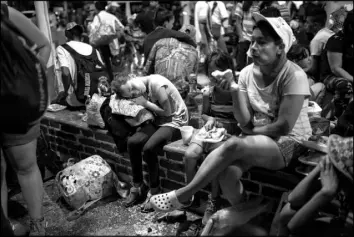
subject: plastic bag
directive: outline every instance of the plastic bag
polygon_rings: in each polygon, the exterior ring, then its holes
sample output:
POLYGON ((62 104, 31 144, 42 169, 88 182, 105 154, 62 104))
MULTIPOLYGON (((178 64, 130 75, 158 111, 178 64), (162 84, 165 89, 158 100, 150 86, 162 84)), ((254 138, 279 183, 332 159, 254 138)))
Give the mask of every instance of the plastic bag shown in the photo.
POLYGON ((104 121, 100 113, 100 109, 103 103, 106 99, 106 97, 98 95, 99 94, 93 94, 92 98, 89 98, 87 102, 86 103, 87 123, 89 125, 93 126, 97 126, 104 129, 105 125, 104 121))

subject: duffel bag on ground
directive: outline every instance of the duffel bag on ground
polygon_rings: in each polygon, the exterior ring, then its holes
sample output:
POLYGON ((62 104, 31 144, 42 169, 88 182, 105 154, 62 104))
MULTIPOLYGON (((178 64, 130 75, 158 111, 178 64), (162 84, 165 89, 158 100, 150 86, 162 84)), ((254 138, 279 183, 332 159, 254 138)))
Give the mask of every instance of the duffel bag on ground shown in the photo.
POLYGON ((90 206, 94 203, 103 198, 112 195, 116 191, 124 198, 129 194, 126 192, 121 192, 122 190, 123 183, 119 181, 117 176, 106 161, 96 154, 67 167, 56 175, 56 182, 60 193, 68 204, 73 208, 80 211, 77 215, 81 214, 90 206))

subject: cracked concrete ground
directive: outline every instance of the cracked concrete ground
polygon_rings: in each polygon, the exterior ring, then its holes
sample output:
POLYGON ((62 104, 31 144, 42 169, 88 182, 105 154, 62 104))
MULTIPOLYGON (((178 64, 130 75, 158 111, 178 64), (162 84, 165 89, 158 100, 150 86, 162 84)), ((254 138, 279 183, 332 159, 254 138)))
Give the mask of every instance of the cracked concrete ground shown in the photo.
MULTIPOLYGON (((92 206, 81 216, 77 219, 72 221, 67 220, 70 210, 61 200, 59 192, 53 180, 50 180, 44 183, 44 189, 45 191, 43 204, 44 208, 44 215, 46 219, 46 235, 51 236, 121 236, 176 236, 185 234, 182 229, 186 230, 191 223, 200 223, 201 216, 191 212, 186 212, 186 220, 172 223, 160 222, 154 221, 159 217, 164 214, 155 212, 146 214, 140 212, 140 205, 126 209, 123 205, 123 199, 117 196, 113 196, 100 201, 92 206)), ((251 222, 259 226, 265 230, 269 230, 272 217, 265 213, 257 217, 251 222)), ((23 199, 22 194, 18 193, 10 198, 10 200, 21 205, 26 208, 26 204, 23 199)), ((26 212, 22 217, 15 219, 24 224, 29 225, 29 217, 26 212)), ((196 213, 202 214, 206 204, 204 202, 196 213)), ((12 216, 15 214, 10 212, 14 210, 9 207, 9 215, 12 216)))
MULTIPOLYGON (((116 197, 112 197, 108 200, 101 201, 87 210, 81 217, 73 221, 67 221, 66 219, 70 210, 60 203, 60 196, 57 188, 54 184, 54 180, 49 180, 44 185, 45 193, 43 202, 44 208, 44 214, 47 222, 46 233, 50 236, 85 236, 89 235, 96 236, 108 235, 111 236, 115 235, 134 236, 138 235, 147 236, 171 236, 176 234, 178 223, 167 224, 166 222, 154 222, 155 219, 163 214, 154 212, 146 214, 140 212, 140 207, 136 206, 126 209, 122 204, 123 199, 116 197)), ((24 201, 21 192, 10 199, 19 203, 26 208, 26 204, 24 201)), ((27 214, 17 220, 24 224, 28 224, 29 218, 27 214)), ((200 217, 192 213, 187 213, 188 220, 194 220, 200 217)))

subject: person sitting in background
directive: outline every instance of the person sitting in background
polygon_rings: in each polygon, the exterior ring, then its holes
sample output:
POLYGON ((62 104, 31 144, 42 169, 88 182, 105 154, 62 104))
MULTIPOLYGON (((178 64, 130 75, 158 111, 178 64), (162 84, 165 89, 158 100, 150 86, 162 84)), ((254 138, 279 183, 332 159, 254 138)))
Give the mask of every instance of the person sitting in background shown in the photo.
MULTIPOLYGON (((287 54, 287 58, 295 63, 301 67, 306 73, 310 70, 312 61, 311 60, 310 52, 308 48, 302 45, 298 44, 292 46, 287 54)), ((325 95, 325 86, 323 83, 319 82, 316 83, 312 76, 308 74, 307 74, 309 82, 310 90, 311 94, 310 101, 315 101, 318 105, 322 107, 322 100, 325 95)))
POLYGON ((156 29, 148 35, 146 37, 143 44, 145 61, 144 64, 144 72, 146 75, 155 74, 159 74, 169 79, 176 87, 180 92, 184 99, 185 98, 189 90, 188 78, 191 73, 197 74, 198 62, 198 53, 197 53, 195 40, 191 38, 188 34, 178 31, 172 30, 174 19, 172 12, 162 8, 158 8, 156 12, 154 22, 156 29))
MULTIPOLYGON (((204 126, 205 130, 209 131, 215 127, 223 127, 227 129, 228 134, 237 135, 241 132, 233 115, 232 98, 230 91, 225 91, 217 85, 213 85, 209 90, 203 93, 203 104, 201 117, 205 123, 204 126), (222 121, 227 121, 227 123, 223 123, 222 121)), ((185 168, 187 183, 191 182, 196 172, 197 163, 204 155, 209 153, 224 143, 225 142, 211 143, 206 143, 193 137, 184 155, 185 168)), ((217 70, 222 71, 229 69, 235 74, 232 59, 226 52, 218 51, 217 52, 213 52, 207 56, 205 63, 205 70, 208 76, 213 83, 212 77, 213 79, 212 72, 217 70)), ((202 221, 204 226, 212 214, 219 210, 221 206, 220 189, 217 180, 213 180, 211 183, 211 193, 209 197, 202 221)))
MULTIPOLYGON (((75 61, 72 55, 62 46, 58 46, 56 50, 57 52, 57 59, 59 63, 61 69, 62 75, 62 80, 63 86, 64 91, 60 92, 59 96, 55 101, 55 103, 63 104, 72 107, 83 107, 84 103, 78 101, 76 97, 75 91, 77 86, 77 66, 75 61)), ((96 51, 96 54, 100 62, 103 64, 101 57, 99 52, 90 45, 86 43, 82 42, 83 27, 73 22, 68 23, 65 31, 65 35, 68 41, 66 44, 75 50, 79 54, 87 56, 91 55, 93 51, 96 51)))
POLYGON ((354 26, 353 11, 348 13, 343 25, 343 30, 330 37, 325 48, 325 54, 323 55, 321 76, 321 80, 325 84, 328 91, 334 94, 334 98, 333 102, 335 106, 335 111, 334 116, 338 118, 340 117, 346 108, 350 100, 353 96, 353 78, 354 72, 353 68, 354 60, 353 54, 354 40, 353 34, 354 32, 353 28, 354 26))
POLYGON ((314 38, 310 41, 310 50, 312 59, 312 63, 311 67, 308 72, 315 78, 315 81, 319 81, 320 77, 321 67, 321 56, 324 50, 328 40, 334 33, 333 31, 326 26, 327 14, 325 10, 321 8, 315 8, 314 10, 308 13, 306 20, 306 25, 305 25, 307 32, 315 34, 314 38))

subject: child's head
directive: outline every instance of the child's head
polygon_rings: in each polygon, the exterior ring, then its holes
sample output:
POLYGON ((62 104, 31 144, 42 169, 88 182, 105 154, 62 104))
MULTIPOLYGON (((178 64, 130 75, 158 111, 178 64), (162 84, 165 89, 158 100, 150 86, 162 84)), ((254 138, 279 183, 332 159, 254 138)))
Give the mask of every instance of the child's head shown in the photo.
POLYGON ((230 69, 232 70, 235 81, 236 81, 234 68, 233 63, 233 61, 230 55, 226 52, 220 51, 222 50, 218 50, 210 53, 207 57, 205 61, 205 71, 208 77, 212 79, 212 72, 217 71, 215 70, 224 71, 230 69))
POLYGON ((287 58, 292 61, 294 62, 301 67, 305 71, 307 71, 311 66, 312 61, 311 60, 310 50, 305 46, 300 44, 297 44, 292 46, 287 54, 287 58))
POLYGON ((137 77, 134 75, 130 74, 127 72, 122 72, 124 73, 119 73, 115 74, 114 79, 111 84, 111 89, 115 92, 118 97, 127 98, 136 98, 142 95, 146 92, 146 87, 141 78, 137 77))

